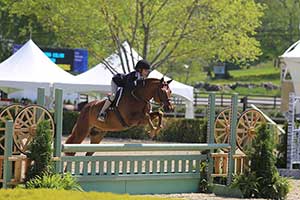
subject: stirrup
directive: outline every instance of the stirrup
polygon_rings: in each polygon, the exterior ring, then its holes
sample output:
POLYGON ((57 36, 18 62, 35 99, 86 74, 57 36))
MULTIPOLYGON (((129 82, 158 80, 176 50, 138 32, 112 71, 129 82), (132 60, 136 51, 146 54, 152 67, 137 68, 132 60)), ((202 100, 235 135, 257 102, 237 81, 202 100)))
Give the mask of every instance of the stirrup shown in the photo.
POLYGON ((98 121, 104 122, 106 118, 106 112, 102 112, 104 113, 99 113, 99 114, 97 118, 98 121))

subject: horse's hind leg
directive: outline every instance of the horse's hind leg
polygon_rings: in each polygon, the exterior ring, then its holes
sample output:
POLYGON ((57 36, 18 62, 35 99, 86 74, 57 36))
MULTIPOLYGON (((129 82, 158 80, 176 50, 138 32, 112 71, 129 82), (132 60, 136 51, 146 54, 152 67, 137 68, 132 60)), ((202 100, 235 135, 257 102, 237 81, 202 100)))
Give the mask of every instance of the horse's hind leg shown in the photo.
MULTIPOLYGON (((106 132, 96 130, 95 128, 92 128, 90 132, 90 143, 93 144, 97 144, 101 142, 104 137, 106 133, 106 132)), ((91 156, 95 153, 93 152, 88 152, 87 151, 86 156, 91 156)))

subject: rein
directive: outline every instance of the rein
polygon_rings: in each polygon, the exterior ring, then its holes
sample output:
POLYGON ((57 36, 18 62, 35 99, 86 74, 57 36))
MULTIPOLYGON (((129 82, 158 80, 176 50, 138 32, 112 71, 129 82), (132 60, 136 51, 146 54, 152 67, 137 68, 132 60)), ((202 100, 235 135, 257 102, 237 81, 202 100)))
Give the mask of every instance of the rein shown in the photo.
MULTIPOLYGON (((135 89, 131 91, 131 94, 136 100, 145 102, 146 104, 160 106, 158 107, 162 107, 162 106, 161 102, 160 104, 155 102, 151 102, 140 97, 136 95, 135 94, 135 89)), ((159 97, 161 98, 161 96, 159 92, 159 88, 157 91, 159 97)))
POLYGON ((131 94, 136 100, 145 102, 146 104, 150 104, 150 102, 142 98, 135 95, 135 89, 131 91, 131 94))

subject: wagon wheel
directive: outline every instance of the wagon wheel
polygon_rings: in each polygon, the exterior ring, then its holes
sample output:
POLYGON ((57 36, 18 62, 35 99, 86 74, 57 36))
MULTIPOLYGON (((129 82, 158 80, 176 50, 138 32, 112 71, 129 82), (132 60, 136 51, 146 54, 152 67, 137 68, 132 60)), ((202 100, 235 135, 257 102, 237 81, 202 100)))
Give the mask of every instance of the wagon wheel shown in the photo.
POLYGON ((39 122, 46 120, 50 122, 50 130, 52 134, 54 137, 54 133, 55 127, 53 118, 50 112, 46 109, 40 106, 36 105, 31 105, 22 109, 18 114, 15 119, 14 126, 14 131, 13 138, 16 146, 21 152, 26 154, 27 149, 28 151, 28 146, 32 140, 36 133, 36 129, 39 122))
POLYGON ((10 105, 1 110, 0 115, 0 149, 4 150, 4 146, 5 132, 5 124, 7 120, 14 120, 19 111, 24 107, 25 106, 23 106, 19 104, 14 104, 10 105))
POLYGON ((262 114, 262 113, 255 109, 250 109, 248 110, 247 110, 239 117, 237 127, 237 144, 238 146, 242 151, 246 149, 246 147, 252 143, 252 141, 256 136, 257 128, 262 124, 266 122, 266 120, 262 114))
MULTIPOLYGON (((220 112, 216 118, 214 126, 214 132, 215 142, 218 143, 229 143, 230 130, 231 110, 230 108, 227 108, 220 112)), ((237 113, 238 117, 240 116, 240 113, 237 113)), ((228 151, 227 149, 223 149, 223 151, 228 151)))

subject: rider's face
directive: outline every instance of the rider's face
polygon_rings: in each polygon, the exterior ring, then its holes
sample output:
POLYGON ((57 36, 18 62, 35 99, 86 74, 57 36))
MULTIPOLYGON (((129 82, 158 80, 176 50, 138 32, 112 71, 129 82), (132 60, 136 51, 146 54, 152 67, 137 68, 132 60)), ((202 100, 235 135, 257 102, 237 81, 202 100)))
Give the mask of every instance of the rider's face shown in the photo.
POLYGON ((147 69, 142 69, 141 71, 141 75, 145 78, 148 76, 149 72, 149 70, 147 69))

